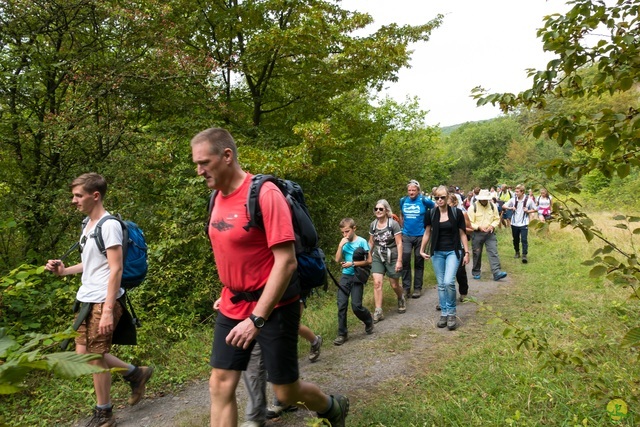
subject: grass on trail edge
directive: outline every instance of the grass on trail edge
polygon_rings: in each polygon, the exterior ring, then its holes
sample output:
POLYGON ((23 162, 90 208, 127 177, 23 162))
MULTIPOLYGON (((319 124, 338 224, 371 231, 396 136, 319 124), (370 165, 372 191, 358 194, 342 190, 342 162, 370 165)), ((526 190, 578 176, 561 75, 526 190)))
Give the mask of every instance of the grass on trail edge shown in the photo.
POLYGON ((638 312, 638 300, 629 298, 631 290, 611 285, 603 278, 589 279, 589 268, 580 264, 598 247, 594 244, 587 244, 581 234, 553 225, 550 234, 529 233, 529 264, 523 265, 514 255, 510 231, 500 231, 498 237, 502 268, 509 273, 510 284, 488 303, 479 302, 481 322, 457 336, 452 334, 448 343, 435 349, 428 359, 436 362, 422 365, 413 378, 379 384, 378 390, 371 390, 365 405, 355 405, 349 419, 349 426, 607 426, 632 426, 638 424, 638 353, 632 349, 620 348, 619 343, 627 328, 624 321, 638 312), (615 399, 620 399, 629 407, 625 418, 614 422, 606 408, 615 399))
MULTIPOLYGON (((638 355, 634 349, 620 348, 618 343, 628 329, 627 320, 637 317, 639 301, 629 298, 630 290, 612 285, 602 278, 589 279, 589 268, 580 263, 589 258, 597 246, 586 242, 580 233, 560 229, 554 223, 549 234, 529 233, 529 265, 514 259, 510 230, 501 230, 498 235, 502 268, 509 273, 509 284, 487 302, 482 300, 477 322, 470 322, 434 347, 423 363, 417 359, 415 376, 379 384, 378 388, 359 394, 365 397, 354 403, 348 419, 348 426, 557 426, 632 426, 638 424, 638 355), (613 398, 619 398, 629 407, 626 418, 613 423, 606 409, 613 398)), ((65 381, 49 375, 32 376, 29 392, 0 398, 0 415, 8 426, 67 426, 88 415, 95 402, 91 377, 65 381)), ((147 396, 176 392, 192 380, 205 380, 209 374, 208 360, 212 333, 210 326, 196 326, 181 341, 168 344, 163 353, 150 362, 157 366, 154 378, 148 385, 147 396)), ((330 292, 310 299, 302 320, 329 343, 335 338, 335 294, 330 292)), ((114 375, 113 402, 117 406, 125 403, 131 390, 118 375, 114 375)), ((143 327, 139 335, 140 339, 162 342, 162 337, 143 327)), ((301 340, 298 351, 302 357, 308 353, 308 343, 301 340)), ((373 306, 370 286, 365 294, 365 305, 373 306)), ((433 283, 432 269, 426 267, 425 283, 433 283)))

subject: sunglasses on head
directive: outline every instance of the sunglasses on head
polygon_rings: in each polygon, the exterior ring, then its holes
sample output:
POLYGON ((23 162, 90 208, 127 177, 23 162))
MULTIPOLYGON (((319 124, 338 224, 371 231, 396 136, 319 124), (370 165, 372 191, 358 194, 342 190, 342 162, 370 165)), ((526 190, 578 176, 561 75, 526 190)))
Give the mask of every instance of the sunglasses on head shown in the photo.
POLYGON ((446 196, 434 196, 434 199, 437 200, 444 200, 448 197, 446 196))
POLYGON ((376 207, 375 206, 374 211, 383 211, 386 209, 384 208, 376 207))

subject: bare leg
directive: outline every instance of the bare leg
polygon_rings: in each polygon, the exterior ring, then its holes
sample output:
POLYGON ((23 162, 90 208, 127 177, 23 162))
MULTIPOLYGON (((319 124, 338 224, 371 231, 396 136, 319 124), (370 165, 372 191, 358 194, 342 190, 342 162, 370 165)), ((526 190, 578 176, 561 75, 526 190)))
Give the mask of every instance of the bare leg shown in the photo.
POLYGON ((373 288, 374 294, 375 309, 381 308, 383 303, 383 279, 384 275, 379 273, 373 273, 374 289, 373 288))
POLYGON ((317 412, 322 413, 326 412, 330 406, 330 397, 322 392, 315 384, 298 380, 296 382, 284 385, 273 385, 273 389, 276 395, 277 399, 285 405, 298 404, 298 401, 302 403, 301 407, 317 412))
POLYGON ((218 427, 237 426, 238 413, 237 412, 236 389, 241 375, 241 371, 236 371, 213 368, 209 383, 209 388, 211 399, 211 416, 210 427, 218 427))
MULTIPOLYGON (((98 373, 94 373, 93 376, 94 389, 96 394, 96 401, 97 405, 105 405, 110 403, 111 374, 108 370, 107 372, 98 373)), ((102 358, 91 361, 90 364, 94 365, 106 370, 109 368, 104 356, 102 358)), ((86 346, 82 345, 76 344, 76 354, 87 354, 86 346)))

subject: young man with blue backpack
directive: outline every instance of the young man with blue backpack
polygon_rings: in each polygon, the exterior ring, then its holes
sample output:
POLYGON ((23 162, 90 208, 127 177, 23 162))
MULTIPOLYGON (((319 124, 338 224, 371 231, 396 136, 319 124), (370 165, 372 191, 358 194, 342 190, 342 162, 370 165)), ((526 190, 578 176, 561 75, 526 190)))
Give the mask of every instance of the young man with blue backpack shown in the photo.
MULTIPOLYGON (((134 324, 122 325, 124 321, 123 313, 127 314, 123 299, 125 291, 122 285, 123 272, 125 268, 125 253, 129 248, 132 254, 134 250, 129 243, 128 230, 105 210, 103 202, 107 189, 107 183, 101 175, 94 173, 86 173, 77 178, 71 183, 72 203, 81 212, 87 215, 87 219, 84 223, 78 246, 81 253, 81 263, 66 267, 62 259, 49 260, 44 268, 59 276, 82 274, 82 283, 76 297, 78 308, 74 328, 79 334, 75 340, 77 354, 97 354, 102 356, 91 363, 106 371, 93 374, 94 387, 97 401, 93 417, 88 425, 94 427, 112 427, 116 425, 110 393, 111 383, 111 374, 109 369, 118 368, 122 370, 125 380, 131 385, 132 393, 128 401, 131 406, 137 404, 143 396, 146 384, 153 374, 153 367, 137 367, 125 362, 110 354, 110 349, 118 330, 122 327, 135 330, 134 324)), ((146 255, 144 259, 146 274, 146 255)), ((131 316, 127 317, 131 324, 131 316)))
POLYGON ((261 346, 264 363, 277 398, 284 405, 296 404, 317 412, 319 417, 325 418, 335 427, 343 427, 350 406, 347 396, 325 394, 314 384, 300 380, 297 354, 298 328, 300 317, 300 286, 295 277, 298 265, 295 229, 292 212, 295 206, 276 183, 267 180, 259 188, 254 185, 253 176, 242 169, 238 161, 237 145, 230 133, 222 128, 210 128, 194 136, 191 141, 192 159, 209 188, 216 191, 211 198, 211 209, 207 228, 222 288, 210 360, 212 371, 209 383, 211 402, 211 427, 237 425, 236 389, 243 371, 247 369, 253 347, 257 342, 261 346), (259 204, 260 216, 251 215, 256 209, 247 205, 253 200, 259 204))
POLYGON ((407 185, 407 196, 400 198, 400 210, 402 217, 402 254, 403 276, 403 286, 406 297, 419 298, 422 292, 424 269, 424 260, 419 253, 425 228, 425 215, 435 206, 434 202, 422 194, 419 182, 411 179, 407 185), (412 277, 411 268, 411 258, 413 252, 414 258, 413 294, 411 294, 412 277))

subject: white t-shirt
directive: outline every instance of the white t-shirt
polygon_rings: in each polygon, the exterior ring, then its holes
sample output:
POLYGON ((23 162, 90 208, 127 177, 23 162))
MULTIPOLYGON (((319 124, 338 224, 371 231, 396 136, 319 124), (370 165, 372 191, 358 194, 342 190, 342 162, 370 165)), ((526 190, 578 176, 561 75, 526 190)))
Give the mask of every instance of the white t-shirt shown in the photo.
POLYGON ((524 212, 526 206, 526 210, 535 210, 536 208, 535 203, 527 196, 523 196, 523 200, 518 200, 516 195, 504 205, 508 208, 516 206, 516 210, 515 210, 511 219, 511 225, 519 227, 527 226, 529 223, 529 214, 524 212), (517 200, 517 206, 515 205, 517 200))
MULTIPOLYGON (((83 268, 83 271, 81 280, 82 284, 77 293, 76 299, 82 302, 101 303, 106 300, 110 270, 106 256, 101 253, 98 248, 94 232, 97 221, 90 228, 86 227, 83 231, 80 238, 80 243, 82 250, 81 256, 83 268)), ((108 220, 103 223, 101 233, 104 243, 106 249, 116 246, 122 246, 123 233, 119 222, 114 220, 108 220)), ((120 287, 117 297, 118 298, 124 294, 124 290, 120 287)), ((108 211, 105 215, 109 215, 108 211)))

